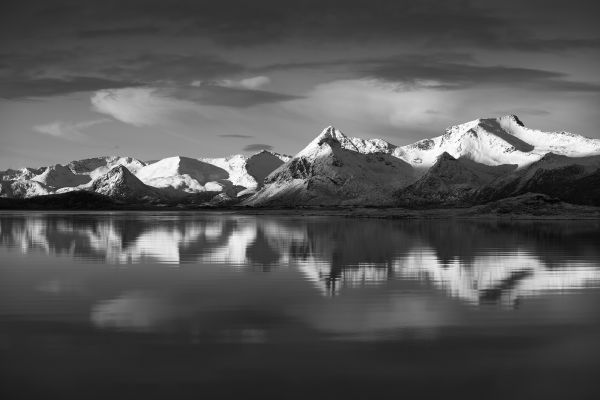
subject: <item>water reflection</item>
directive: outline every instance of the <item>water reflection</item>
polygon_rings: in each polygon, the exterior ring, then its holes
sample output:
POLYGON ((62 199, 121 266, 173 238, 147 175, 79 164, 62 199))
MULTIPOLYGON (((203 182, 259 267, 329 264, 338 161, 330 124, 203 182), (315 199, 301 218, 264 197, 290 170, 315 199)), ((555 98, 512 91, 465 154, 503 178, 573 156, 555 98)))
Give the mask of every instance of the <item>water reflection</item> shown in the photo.
MULTIPOLYGON (((322 294, 335 295, 348 288, 383 284, 391 280, 414 280, 432 284, 447 294, 475 304, 498 303, 514 306, 519 298, 546 291, 561 291, 597 286, 600 279, 598 238, 600 230, 597 222, 564 223, 542 222, 518 223, 494 222, 421 222, 366 220, 359 221, 340 218, 285 218, 230 215, 170 214, 116 214, 98 215, 26 214, 0 217, 0 245, 5 248, 18 248, 24 253, 39 251, 51 255, 64 255, 83 260, 99 261, 109 264, 155 263, 160 264, 223 264, 235 269, 267 271, 280 268, 298 269, 322 294)), ((48 290, 60 289, 49 285, 48 290)))
POLYGON ((98 398, 114 397, 114 390, 131 387, 133 396, 172 398, 178 388, 188 388, 190 398, 234 388, 243 388, 223 398, 239 398, 252 392, 263 398, 281 398, 292 392, 304 399, 331 387, 329 397, 366 398, 381 391, 382 384, 398 395, 418 397, 424 388, 433 388, 433 398, 443 397, 452 383, 470 397, 479 396, 491 387, 509 387, 499 398, 540 392, 540 382, 552 392, 561 387, 560 398, 586 397, 596 385, 600 352, 597 338, 600 331, 600 226, 598 222, 395 221, 336 218, 308 218, 189 213, 97 213, 93 214, 25 213, 0 215, 0 360, 0 377, 17 393, 32 387, 40 392, 21 398, 59 397, 76 382, 83 382, 77 393, 96 393, 98 398), (581 396, 573 396, 573 388, 580 388, 581 396), (275 388, 263 397, 263 388, 275 388))

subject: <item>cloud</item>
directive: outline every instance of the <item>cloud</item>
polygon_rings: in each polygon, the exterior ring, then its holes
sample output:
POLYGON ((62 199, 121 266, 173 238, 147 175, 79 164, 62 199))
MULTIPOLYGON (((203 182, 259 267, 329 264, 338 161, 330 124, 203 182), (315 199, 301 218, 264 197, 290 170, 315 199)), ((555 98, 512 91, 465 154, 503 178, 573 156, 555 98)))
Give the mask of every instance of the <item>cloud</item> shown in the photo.
POLYGON ((86 129, 99 124, 110 122, 110 119, 98 119, 96 120, 78 122, 56 121, 47 124, 37 125, 33 127, 33 130, 40 133, 69 140, 81 140, 85 138, 83 131, 86 129))
POLYGON ((243 150, 248 152, 252 152, 264 150, 273 150, 273 146, 266 144, 262 144, 256 143, 258 144, 250 144, 244 147, 243 150))
POLYGON ((23 42, 32 37, 23 34, 23 24, 36 27, 35 36, 41 38, 60 38, 63 44, 88 40, 130 38, 139 39, 140 35, 150 35, 168 39, 168 47, 177 39, 177 46, 191 38, 195 46, 205 44, 236 47, 294 43, 302 46, 345 43, 362 45, 366 42, 395 46, 409 44, 428 48, 475 47, 487 50, 510 49, 529 51, 560 51, 572 49, 598 49, 598 32, 595 18, 599 5, 587 0, 554 1, 551 8, 538 1, 499 1, 492 0, 443 2, 431 0, 363 1, 357 0, 346 1, 341 8, 338 0, 307 0, 291 3, 274 0, 201 2, 190 0, 176 0, 166 8, 162 0, 126 1, 116 3, 112 1, 78 3, 66 2, 50 5, 26 1, 4 5, 0 18, 4 37, 13 39, 15 48, 22 48, 23 42))
POLYGON ((531 115, 540 116, 548 115, 552 114, 548 111, 536 108, 524 107, 517 107, 513 108, 493 111, 493 114, 500 115, 531 115))
POLYGON ((118 76, 122 78, 142 80, 143 82, 172 81, 183 83, 195 80, 206 80, 229 76, 243 72, 245 67, 237 63, 228 61, 218 56, 211 54, 199 54, 189 53, 183 54, 161 53, 147 53, 136 56, 121 58, 111 66, 101 71, 110 76, 118 76))
POLYGON ((596 37, 597 38, 558 38, 548 39, 532 38, 506 43, 503 47, 524 51, 533 51, 538 52, 578 50, 592 49, 596 49, 600 48, 600 38, 596 37))
POLYGON ((564 73, 539 69, 497 65, 484 65, 469 63, 450 62, 430 57, 419 56, 401 57, 382 60, 362 69, 361 73, 369 77, 388 82, 418 87, 433 87, 443 89, 459 89, 479 85, 495 85, 519 87, 527 87, 536 90, 575 92, 600 92, 600 85, 592 82, 581 82, 568 80, 568 75, 564 73))
POLYGON ((322 125, 334 124, 338 121, 346 121, 364 132, 355 131, 355 135, 370 135, 369 128, 376 129, 384 127, 405 128, 417 128, 421 129, 436 120, 439 114, 432 114, 427 110, 448 110, 453 103, 451 91, 442 90, 409 90, 399 91, 392 86, 375 80, 357 79, 335 81, 318 85, 307 95, 307 99, 296 102, 291 105, 300 113, 311 116, 316 119, 322 119, 322 125))
POLYGON ((229 87, 211 83, 203 83, 199 85, 186 87, 184 86, 166 87, 161 89, 167 94, 176 98, 195 102, 202 105, 225 106, 237 108, 245 108, 261 104, 282 102, 299 99, 301 96, 292 95, 255 89, 250 89, 239 87, 229 87))
POLYGON ((219 137, 230 138, 241 138, 243 139, 248 138, 252 138, 255 137, 251 135, 237 134, 220 134, 219 137))
POLYGON ((345 2, 343 7, 339 7, 339 2, 331 0, 311 0, 285 4, 272 0, 248 3, 236 2, 234 7, 229 1, 214 3, 200 11, 191 3, 186 3, 172 13, 186 13, 191 16, 180 33, 186 35, 202 35, 221 45, 230 46, 254 45, 294 39, 309 43, 339 41, 387 40, 391 42, 422 36, 433 38, 451 36, 453 40, 473 42, 474 38, 496 37, 496 31, 508 28, 509 22, 482 8, 474 7, 468 2, 459 2, 446 3, 411 0, 370 3, 355 1, 345 2))
POLYGON ((71 36, 78 39, 123 38, 159 33, 163 36, 200 39, 224 46, 236 46, 261 45, 287 41, 314 44, 341 42, 414 43, 440 48, 465 45, 476 46, 487 49, 560 50, 575 48, 597 48, 597 29, 593 16, 597 15, 597 5, 588 1, 555 1, 552 8, 538 2, 496 1, 491 0, 442 2, 430 0, 406 0, 369 2, 353 0, 345 2, 342 8, 337 0, 307 0, 291 3, 274 0, 201 2, 190 0, 177 0, 167 8, 161 0, 147 0, 142 3, 135 1, 120 1, 116 7, 113 1, 86 3, 36 4, 26 1, 4 6, 0 19, 6 37, 19 37, 24 21, 30 26, 35 26, 40 37, 71 36))
POLYGON ((526 85, 522 87, 505 85, 494 88, 492 96, 489 87, 476 87, 465 89, 429 88, 411 87, 400 90, 389 84, 375 79, 349 79, 320 84, 306 94, 306 98, 280 105, 299 115, 308 116, 320 126, 333 125, 358 137, 381 137, 399 145, 407 144, 426 137, 440 136, 446 127, 478 118, 498 116, 507 114, 528 115, 526 125, 549 131, 560 129, 593 136, 593 122, 595 115, 592 111, 597 101, 597 96, 585 96, 585 101, 565 102, 565 96, 552 96, 531 90, 526 85))
POLYGON ((270 78, 263 76, 257 76, 255 77, 247 78, 235 81, 236 80, 224 80, 219 82, 219 85, 222 86, 232 88, 239 88, 251 90, 255 90, 267 85, 271 82, 270 78))
POLYGON ((95 93, 91 98, 91 102, 95 111, 111 116, 119 121, 139 127, 158 125, 163 125, 169 122, 175 114, 183 112, 197 112, 197 107, 191 102, 177 99, 167 96, 161 94, 158 88, 144 87, 139 88, 130 88, 111 90, 102 90, 95 93))
POLYGON ((118 89, 100 90, 93 94, 90 100, 95 111, 109 115, 118 120, 137 127, 163 125, 174 123, 178 116, 189 113, 208 118, 215 112, 214 107, 244 108, 267 103, 274 103, 298 99, 301 97, 266 91, 224 87, 203 84, 199 87, 187 86, 135 87, 118 89))
POLYGON ((90 38, 113 37, 126 37, 142 35, 148 35, 155 34, 160 32, 159 28, 155 26, 140 26, 138 27, 122 27, 110 28, 88 29, 84 29, 77 32, 77 35, 82 38, 90 38))
POLYGON ((114 299, 102 301, 96 304, 92 308, 90 318, 94 325, 101 328, 109 328, 139 330, 148 330, 153 329, 175 317, 180 314, 176 310, 172 308, 169 302, 149 293, 138 291, 125 292, 119 297, 114 299))
MULTIPOLYGON (((183 85, 192 80, 212 80, 241 73, 244 69, 241 65, 224 60, 217 56, 208 54, 158 54, 146 53, 133 56, 124 56, 119 53, 104 53, 100 51, 86 51, 77 48, 77 51, 40 50, 39 52, 17 52, 0 54, 0 98, 15 99, 34 97, 49 97, 79 92, 142 86, 155 86, 161 84, 183 85)), ((256 81, 251 79, 247 82, 241 81, 239 86, 266 83, 260 80, 256 81)))
POLYGON ((565 92, 600 92, 600 83, 571 80, 569 75, 563 72, 507 65, 482 65, 473 54, 461 52, 437 53, 424 54, 412 53, 389 57, 370 57, 354 59, 339 59, 320 61, 309 61, 269 64, 255 69, 255 71, 266 72, 288 71, 298 69, 335 72, 339 79, 362 78, 375 79, 392 84, 399 90, 409 90, 417 88, 454 89, 465 89, 478 86, 526 87, 531 90, 565 92))
POLYGON ((230 88, 246 89, 251 90, 256 90, 264 86, 269 84, 271 81, 269 77, 263 76, 256 76, 254 77, 237 80, 226 79, 214 81, 206 81, 196 80, 191 83, 191 86, 195 87, 212 86, 218 86, 230 88))
POLYGON ((72 76, 67 78, 0 78, 0 98, 9 99, 20 99, 24 98, 56 96, 79 92, 92 91, 101 89, 131 87, 139 84, 132 81, 120 81, 95 77, 77 76, 72 76))
POLYGON ((292 95, 262 90, 259 89, 272 81, 266 76, 256 76, 239 80, 228 79, 203 81, 199 80, 192 81, 189 87, 175 87, 170 89, 173 96, 196 102, 202 104, 244 108, 267 103, 275 103, 285 101, 293 100, 301 98, 301 96, 292 95))

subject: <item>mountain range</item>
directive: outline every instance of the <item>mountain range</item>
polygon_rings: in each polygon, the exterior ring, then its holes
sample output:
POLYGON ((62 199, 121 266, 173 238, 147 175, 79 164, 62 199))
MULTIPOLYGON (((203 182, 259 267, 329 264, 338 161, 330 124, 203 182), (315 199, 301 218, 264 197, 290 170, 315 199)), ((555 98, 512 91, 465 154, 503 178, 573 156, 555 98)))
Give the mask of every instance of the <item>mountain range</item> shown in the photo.
POLYGON ((600 206, 600 140, 566 132, 546 132, 527 128, 517 116, 511 115, 497 118, 483 118, 447 128, 443 135, 404 146, 397 146, 380 139, 364 139, 347 136, 333 126, 328 127, 293 157, 264 150, 251 156, 238 155, 222 158, 195 158, 176 156, 148 162, 129 157, 99 157, 39 168, 0 171, 0 198, 29 198, 47 195, 64 195, 73 192, 90 192, 127 204, 181 205, 192 204, 203 206, 234 205, 257 207, 338 206, 393 206, 414 208, 433 207, 461 207, 481 204, 530 193, 539 193, 570 203, 600 206))

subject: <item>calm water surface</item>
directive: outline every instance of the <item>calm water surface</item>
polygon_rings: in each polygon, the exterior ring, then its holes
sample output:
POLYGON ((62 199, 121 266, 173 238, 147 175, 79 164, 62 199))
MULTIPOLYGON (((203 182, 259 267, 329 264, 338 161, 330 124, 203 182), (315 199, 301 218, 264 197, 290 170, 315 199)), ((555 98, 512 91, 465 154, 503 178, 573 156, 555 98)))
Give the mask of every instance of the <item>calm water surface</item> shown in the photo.
POLYGON ((5 399, 196 399, 201 398, 346 399, 399 398, 547 399, 600 398, 600 222, 396 221, 323 217, 285 217, 190 213, 30 213, 0 213, 0 398, 5 399))

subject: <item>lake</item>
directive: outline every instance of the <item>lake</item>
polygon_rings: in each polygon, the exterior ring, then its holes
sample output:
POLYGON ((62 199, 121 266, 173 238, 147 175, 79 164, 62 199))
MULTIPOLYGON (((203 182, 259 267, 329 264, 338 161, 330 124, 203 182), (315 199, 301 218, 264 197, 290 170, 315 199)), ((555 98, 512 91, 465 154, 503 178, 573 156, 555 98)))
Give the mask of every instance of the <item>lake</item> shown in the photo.
POLYGON ((295 399, 322 398, 359 399, 381 398, 566 399, 600 399, 600 221, 493 221, 356 219, 340 217, 252 216, 223 213, 126 212, 74 213, 0 213, 0 396, 4 399, 175 399, 222 398, 295 399))

